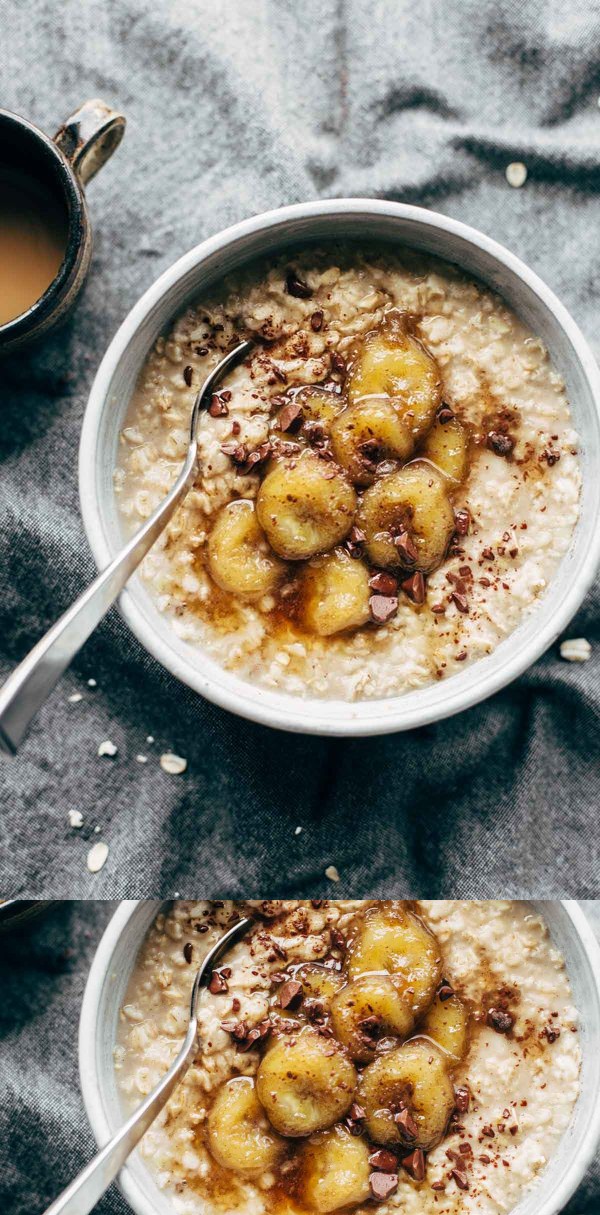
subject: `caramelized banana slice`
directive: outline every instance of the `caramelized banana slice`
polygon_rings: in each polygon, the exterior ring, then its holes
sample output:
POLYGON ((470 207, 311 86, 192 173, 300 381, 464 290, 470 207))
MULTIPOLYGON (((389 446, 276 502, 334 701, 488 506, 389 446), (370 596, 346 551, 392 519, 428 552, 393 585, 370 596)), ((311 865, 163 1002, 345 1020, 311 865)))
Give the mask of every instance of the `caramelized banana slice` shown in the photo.
POLYGON ((369 575, 367 569, 361 561, 352 558, 341 549, 315 558, 301 570, 300 619, 305 628, 320 636, 330 636, 339 632, 358 628, 369 620, 369 575))
POLYGON ((258 522, 252 500, 239 499, 231 502, 222 508, 217 516, 208 540, 208 567, 213 579, 223 590, 250 599, 259 597, 273 589, 281 579, 286 568, 270 549, 258 522))
POLYGON ((340 467, 332 461, 323 460, 307 449, 295 458, 276 460, 260 485, 256 506, 258 519, 275 553, 290 560, 302 560, 331 549, 345 538, 352 525, 356 508, 356 495, 340 467))
POLYGON ((338 1126, 311 1138, 300 1150, 298 1176, 294 1190, 303 1206, 322 1215, 344 1208, 356 1206, 370 1198, 370 1178, 369 1149, 364 1139, 355 1137, 342 1127, 338 1126))
POLYGON ((307 1027, 291 1038, 279 1038, 264 1056, 260 1064, 256 1079, 258 1097, 272 1125, 281 1134, 293 1137, 302 1137, 330 1127, 344 1115, 351 1104, 357 1081, 356 1071, 343 1048, 330 1037, 323 1036, 311 1027, 307 1027))
POLYGON ((303 415, 305 420, 319 422, 328 429, 335 418, 346 405, 345 399, 338 393, 328 389, 317 386, 308 386, 297 393, 294 399, 301 405, 303 415))
POLYGON ((455 483, 460 483, 465 479, 468 469, 468 437, 465 429, 457 418, 453 417, 444 422, 437 419, 427 435, 420 452, 423 457, 430 461, 447 477, 455 483))
POLYGON ((435 360, 419 340, 408 333, 402 315, 394 310, 387 314, 380 328, 368 333, 351 367, 347 390, 350 401, 355 402, 366 397, 388 397, 410 429, 415 440, 424 435, 431 425, 441 400, 442 390, 440 370, 435 360))
POLYGON ((369 908, 359 920, 356 933, 349 946, 347 965, 349 976, 355 978, 366 973, 386 973, 394 976, 394 985, 406 1000, 414 1017, 421 1015, 431 1002, 441 976, 441 960, 439 943, 433 934, 415 914, 401 907, 369 908))
POLYGON ((443 1001, 437 993, 435 998, 418 1028, 418 1035, 423 1034, 434 1040, 448 1058, 449 1065, 453 1065, 461 1061, 466 1054, 468 1043, 468 1011, 458 996, 454 995, 443 1001))
POLYGON ((293 978, 302 983, 304 998, 316 1001, 327 1008, 336 994, 344 984, 345 980, 341 973, 316 962, 310 962, 302 965, 293 972, 293 978))
POLYGON ((428 1150, 435 1146, 442 1137, 454 1106, 454 1090, 441 1055, 432 1044, 415 1040, 380 1056, 365 1069, 361 1077, 357 1094, 357 1102, 364 1108, 366 1115, 366 1130, 371 1139, 380 1144, 393 1144, 402 1143, 428 1150), (408 1119, 404 1122, 395 1118, 404 1110, 409 1112, 413 1127, 408 1119))
POLYGON ((365 533, 367 555, 376 566, 389 569, 419 570, 426 573, 436 568, 444 558, 455 526, 452 507, 447 495, 443 477, 427 463, 417 461, 383 478, 365 492, 356 519, 357 526, 365 533), (414 545, 416 558, 408 560, 402 547, 393 542, 406 533, 414 545))
POLYGON ((336 459, 356 485, 366 486, 372 484, 376 475, 376 466, 381 460, 389 458, 408 459, 414 448, 414 439, 411 429, 389 399, 372 397, 352 404, 336 417, 331 426, 331 436, 333 451, 336 459))
POLYGON ((368 1063, 374 1058, 378 1040, 389 1033, 403 1037, 407 1036, 413 1028, 414 1020, 410 1001, 399 992, 390 976, 373 974, 360 977, 347 984, 335 997, 332 1004, 332 1024, 336 1036, 357 1062, 368 1063))
POLYGON ((208 1143, 211 1154, 220 1165, 248 1177, 257 1176, 275 1165, 285 1149, 285 1143, 271 1128, 256 1094, 254 1080, 250 1077, 237 1077, 224 1084, 217 1092, 208 1116, 208 1143))

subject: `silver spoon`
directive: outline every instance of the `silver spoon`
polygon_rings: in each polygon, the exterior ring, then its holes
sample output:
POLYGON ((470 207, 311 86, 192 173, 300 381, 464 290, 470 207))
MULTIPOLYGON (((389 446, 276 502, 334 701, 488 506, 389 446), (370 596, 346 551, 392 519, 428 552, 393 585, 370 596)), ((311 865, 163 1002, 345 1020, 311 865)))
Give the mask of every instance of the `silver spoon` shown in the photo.
POLYGON ((207 986, 213 969, 232 944, 243 936, 255 922, 249 918, 243 918, 225 933, 207 954, 196 975, 191 997, 189 1026, 179 1053, 165 1075, 136 1111, 106 1145, 46 1210, 45 1215, 88 1215, 117 1175, 127 1158, 168 1100, 173 1090, 186 1073, 196 1053, 197 1021, 198 1006, 201 990, 207 986))
POLYGON ((169 493, 143 526, 106 568, 60 618, 15 669, 0 689, 0 755, 6 757, 14 756, 34 716, 45 701, 68 665, 110 608, 128 580, 158 537, 187 493, 195 477, 197 456, 197 429, 200 412, 206 407, 212 393, 228 371, 240 363, 253 348, 254 342, 248 340, 242 342, 225 356, 208 376, 196 397, 191 417, 189 446, 181 472, 169 493))

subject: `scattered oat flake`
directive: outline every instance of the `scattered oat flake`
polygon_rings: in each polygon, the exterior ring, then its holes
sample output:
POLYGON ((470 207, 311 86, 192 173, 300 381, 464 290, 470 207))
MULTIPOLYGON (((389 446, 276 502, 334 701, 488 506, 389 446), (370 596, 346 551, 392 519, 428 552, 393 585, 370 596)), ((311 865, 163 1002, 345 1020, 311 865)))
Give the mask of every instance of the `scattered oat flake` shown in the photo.
POLYGON ((334 865, 329 865, 325 870, 325 876, 331 881, 336 883, 340 881, 340 877, 339 873, 337 869, 334 865))
POLYGON ((187 760, 173 753, 165 753, 160 756, 160 766, 166 773, 175 775, 183 773, 187 767, 187 760))
POLYGON ((150 735, 149 734, 146 738, 146 742, 150 745, 151 745, 155 742, 154 736, 150 735))
POLYGON ((560 654, 563 659, 572 662, 583 662, 588 660, 591 656, 592 648, 589 642, 584 638, 574 638, 563 641, 560 646, 560 654))
POLYGON ((117 747, 109 740, 104 740, 98 748, 98 755, 101 757, 105 756, 114 757, 117 753, 117 747))
POLYGON ((83 824, 83 818, 82 813, 78 810, 72 809, 68 811, 68 815, 69 825, 73 828, 81 828, 83 824))
POLYGON ((505 173, 506 179, 509 185, 514 188, 518 188, 524 185, 527 179, 528 173, 526 165, 522 162, 511 162, 506 168, 505 173))
POLYGON ((146 764, 148 761, 148 757, 142 754, 138 754, 137 756, 136 754, 136 761, 141 764, 146 764))
POLYGON ((68 703, 76 703, 80 702, 83 698, 81 693, 75 692, 68 697, 68 703))
POLYGON ((294 834, 297 836, 301 833, 303 829, 301 826, 297 826, 295 829, 294 834))
POLYGON ((87 854, 87 864, 88 870, 92 873, 99 872, 103 867, 107 859, 109 850, 108 846, 104 841, 100 841, 94 844, 87 854))
POLYGON ((89 679, 88 679, 87 683, 89 687, 93 688, 97 687, 97 682, 95 679, 91 678, 89 679))

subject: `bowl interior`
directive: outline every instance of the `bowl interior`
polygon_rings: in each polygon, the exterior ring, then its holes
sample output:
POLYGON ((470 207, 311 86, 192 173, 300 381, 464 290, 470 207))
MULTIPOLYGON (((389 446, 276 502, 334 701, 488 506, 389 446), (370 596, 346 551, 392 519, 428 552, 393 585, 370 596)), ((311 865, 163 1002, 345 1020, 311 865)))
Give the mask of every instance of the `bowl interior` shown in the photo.
POLYGON ((104 566, 123 542, 113 485, 119 435, 140 368, 154 340, 191 301, 196 300, 218 280, 252 259, 309 243, 339 240, 385 242, 431 253, 456 264, 497 291, 548 347, 554 364, 566 382, 574 423, 580 436, 583 486, 580 518, 570 548, 538 607, 493 653, 442 683, 385 700, 350 703, 298 698, 253 686, 222 668, 207 655, 178 638, 138 577, 121 596, 121 611, 140 640, 173 673, 208 698, 243 715, 286 729, 329 734, 377 733, 417 726, 449 715, 483 698, 515 677, 554 641, 572 616, 591 581, 600 552, 600 482, 595 474, 600 448, 600 381, 594 360, 573 321, 548 289, 518 260, 486 238, 455 222, 417 208, 354 201, 350 209, 335 203, 286 210, 237 226, 236 235, 222 234, 181 259, 141 300, 121 329, 98 374, 89 403, 82 436, 80 480, 84 524, 98 565, 104 566))
MULTIPOLYGON (((593 932, 580 907, 572 903, 532 902, 532 907, 544 916, 554 943, 566 960, 575 1005, 580 1012, 580 1037, 582 1052, 581 1090, 570 1124, 540 1181, 513 1210, 510 1215, 556 1215, 570 1198, 592 1159, 600 1132, 600 1026, 599 953, 593 932)), ((116 1083, 113 1056, 119 1012, 139 948, 161 904, 157 903, 124 904, 112 919, 95 959, 85 994, 80 1031, 80 1068, 84 1100, 95 1137, 102 1146, 124 1121, 116 1083)), ((174 1215, 168 1196, 161 1192, 142 1159, 135 1152, 120 1175, 121 1188, 137 1215, 174 1215)))

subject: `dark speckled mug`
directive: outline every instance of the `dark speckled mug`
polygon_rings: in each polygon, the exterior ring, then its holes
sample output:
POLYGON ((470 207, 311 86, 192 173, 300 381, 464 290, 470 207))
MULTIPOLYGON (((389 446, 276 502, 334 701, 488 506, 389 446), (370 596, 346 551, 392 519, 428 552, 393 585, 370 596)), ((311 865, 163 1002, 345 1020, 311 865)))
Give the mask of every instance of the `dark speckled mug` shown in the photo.
POLYGON ((0 108, 0 165, 25 175, 50 192, 64 210, 66 217, 66 243, 64 256, 54 279, 40 297, 24 312, 0 325, 0 354, 5 354, 42 335, 65 318, 82 288, 90 262, 92 247, 92 232, 83 188, 109 158, 120 143, 126 119, 99 99, 85 102, 61 127, 52 140, 28 120, 0 108))

